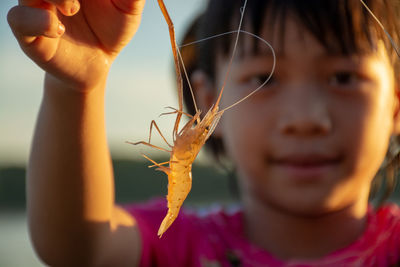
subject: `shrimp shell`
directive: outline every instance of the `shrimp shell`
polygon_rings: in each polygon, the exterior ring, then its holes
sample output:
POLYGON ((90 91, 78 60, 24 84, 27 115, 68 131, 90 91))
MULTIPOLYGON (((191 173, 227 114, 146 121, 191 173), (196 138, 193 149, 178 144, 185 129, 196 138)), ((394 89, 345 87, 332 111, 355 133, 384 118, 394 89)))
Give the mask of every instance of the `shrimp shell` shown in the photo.
POLYGON ((158 233, 159 238, 169 228, 176 218, 183 203, 191 189, 192 181, 192 164, 197 156, 201 148, 214 130, 223 112, 218 112, 218 107, 211 108, 204 118, 196 125, 194 125, 200 115, 200 112, 196 113, 186 124, 182 129, 174 142, 169 163, 169 167, 165 167, 157 164, 159 170, 165 172, 168 176, 168 193, 167 197, 168 205, 168 211, 160 226, 158 233))

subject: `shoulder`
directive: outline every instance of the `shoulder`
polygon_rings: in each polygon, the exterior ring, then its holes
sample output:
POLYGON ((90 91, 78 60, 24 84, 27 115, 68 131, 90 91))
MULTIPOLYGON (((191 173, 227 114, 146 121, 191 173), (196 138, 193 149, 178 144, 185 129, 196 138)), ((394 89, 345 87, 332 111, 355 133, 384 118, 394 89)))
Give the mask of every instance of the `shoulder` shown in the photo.
POLYGON ((374 208, 372 205, 368 208, 366 229, 360 238, 353 243, 346 247, 336 251, 319 260, 312 262, 311 266, 387 266, 396 266, 400 261, 400 207, 394 204, 387 204, 378 208, 374 208))
POLYGON ((384 205, 377 208, 370 206, 368 212, 368 226, 365 233, 366 236, 375 238, 378 243, 393 239, 398 239, 400 249, 400 231, 394 231, 396 230, 400 230, 400 208, 397 204, 389 203, 384 205))
POLYGON ((370 207, 368 215, 368 227, 364 236, 364 243, 365 247, 364 249, 365 255, 370 254, 366 258, 374 259, 373 262, 381 263, 385 266, 392 265, 400 261, 400 207, 395 204, 386 204, 376 209, 371 207, 370 207))
POLYGON ((378 209, 377 210, 378 213, 382 213, 387 215, 391 218, 396 220, 400 220, 400 206, 396 204, 392 203, 390 203, 383 206, 378 209))
MULTIPOLYGON (((400 229, 400 208, 397 204, 390 203, 380 207, 377 209, 370 208, 369 215, 370 225, 374 226, 377 232, 382 232, 382 231, 390 233, 390 232, 396 229, 400 229)), ((400 236, 400 231, 396 233, 391 233, 392 234, 400 236)))

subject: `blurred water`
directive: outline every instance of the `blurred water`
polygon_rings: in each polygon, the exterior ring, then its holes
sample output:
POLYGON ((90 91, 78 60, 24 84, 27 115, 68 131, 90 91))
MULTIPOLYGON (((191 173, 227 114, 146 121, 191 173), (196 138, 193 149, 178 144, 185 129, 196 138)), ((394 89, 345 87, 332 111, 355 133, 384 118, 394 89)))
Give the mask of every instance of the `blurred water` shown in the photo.
POLYGON ((26 214, 21 212, 11 213, 13 212, 2 212, 0 215, 0 267, 41 267, 45 265, 40 262, 36 256, 30 244, 27 227, 26 214))

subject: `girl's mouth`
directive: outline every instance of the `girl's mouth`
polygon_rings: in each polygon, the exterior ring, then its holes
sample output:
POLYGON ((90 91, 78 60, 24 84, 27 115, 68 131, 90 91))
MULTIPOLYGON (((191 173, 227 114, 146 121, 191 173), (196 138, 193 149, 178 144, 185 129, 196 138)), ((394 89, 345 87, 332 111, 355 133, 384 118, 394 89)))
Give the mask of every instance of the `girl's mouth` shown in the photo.
POLYGON ((343 159, 339 156, 333 156, 321 154, 314 154, 311 153, 307 154, 290 154, 270 159, 269 163, 281 175, 292 178, 300 182, 309 182, 321 179, 334 170, 339 164, 343 159))

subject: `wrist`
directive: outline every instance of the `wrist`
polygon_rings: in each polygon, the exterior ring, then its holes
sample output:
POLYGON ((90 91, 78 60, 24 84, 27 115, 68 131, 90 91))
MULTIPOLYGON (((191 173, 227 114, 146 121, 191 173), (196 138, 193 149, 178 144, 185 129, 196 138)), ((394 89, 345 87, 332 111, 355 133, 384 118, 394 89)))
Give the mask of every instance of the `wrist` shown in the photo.
POLYGON ((106 87, 107 75, 100 77, 94 81, 83 81, 85 82, 74 81, 62 80, 47 72, 46 71, 44 82, 44 87, 45 91, 56 91, 62 94, 80 95, 84 95, 90 93, 94 91, 100 91, 100 93, 104 93, 105 87, 106 87))
POLYGON ((86 108, 91 107, 99 107, 104 105, 105 89, 106 84, 106 80, 100 83, 95 84, 88 86, 79 86, 79 84, 70 83, 60 80, 56 78, 50 74, 46 73, 45 78, 44 87, 43 104, 55 110, 69 110, 72 106, 75 111, 88 109, 86 108))

